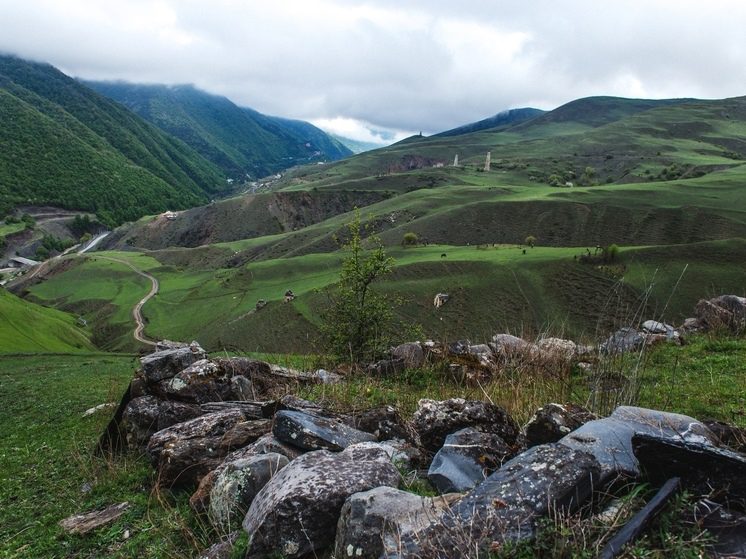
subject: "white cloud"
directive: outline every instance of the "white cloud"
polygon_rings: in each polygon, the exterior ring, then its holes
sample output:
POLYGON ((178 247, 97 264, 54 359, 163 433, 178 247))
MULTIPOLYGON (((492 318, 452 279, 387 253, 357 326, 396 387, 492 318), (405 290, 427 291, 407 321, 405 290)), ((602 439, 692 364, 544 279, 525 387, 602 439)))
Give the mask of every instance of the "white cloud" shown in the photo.
POLYGON ((64 0, 0 0, 1 50, 52 63, 68 73, 90 79, 119 79, 163 83, 190 83, 266 113, 327 123, 330 128, 347 126, 362 139, 374 129, 438 131, 489 116, 507 108, 525 106, 550 108, 578 97, 600 94, 642 97, 725 97, 746 94, 746 36, 741 27, 746 18, 746 3, 734 0, 691 1, 635 0, 613 3, 582 0, 518 2, 510 1, 463 0, 458 4, 436 0, 276 0, 270 3, 235 0, 64 0))

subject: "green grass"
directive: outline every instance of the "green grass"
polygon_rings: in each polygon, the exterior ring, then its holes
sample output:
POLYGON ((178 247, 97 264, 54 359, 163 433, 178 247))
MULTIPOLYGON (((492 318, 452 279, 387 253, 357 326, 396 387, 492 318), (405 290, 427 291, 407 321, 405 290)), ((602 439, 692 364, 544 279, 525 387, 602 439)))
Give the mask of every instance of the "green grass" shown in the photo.
POLYGON ((21 559, 77 557, 181 557, 195 553, 189 534, 200 534, 200 529, 188 512, 187 495, 152 494, 154 471, 143 457, 128 455, 109 462, 92 456, 93 447, 112 412, 108 410, 86 418, 80 416, 85 410, 101 403, 118 401, 132 375, 134 364, 132 355, 91 355, 80 356, 48 356, 0 357, 0 377, 1 393, 0 422, 4 427, 0 436, 0 499, 4 505, 0 511, 0 556, 21 559), (130 502, 130 509, 117 521, 86 536, 67 536, 57 524, 69 515, 97 509, 123 501, 130 502))
MULTIPOLYGON (((659 316, 676 324, 692 314, 698 299, 728 292, 742 295, 746 272, 746 242, 739 240, 684 245, 622 248, 618 262, 611 266, 582 265, 574 258, 586 251, 576 248, 544 247, 526 248, 510 245, 392 247, 388 252, 397 260, 393 273, 377 287, 401 299, 400 317, 423 325, 426 336, 448 340, 468 338, 479 342, 502 330, 533 335, 546 331, 596 341, 612 328, 659 316), (438 312, 431 305, 437 292, 448 292, 453 298, 438 312)), ((255 261, 238 268, 198 269, 159 263, 158 257, 171 262, 171 253, 102 252, 82 260, 74 256, 70 260, 79 264, 29 289, 35 299, 62 309, 74 310, 90 320, 99 336, 94 339, 105 348, 133 348, 131 308, 148 290, 148 282, 124 265, 106 258, 122 259, 153 274, 160 281, 160 293, 143 307, 149 336, 188 341, 196 339, 210 350, 264 351, 281 353, 313 351, 321 312, 327 301, 322 289, 337 281, 342 254, 337 252, 255 261), (291 288, 297 297, 292 303, 283 303, 284 292, 291 288), (265 299, 270 305, 255 312, 257 300, 265 299)))
MULTIPOLYGON (((184 557, 208 545, 214 534, 195 519, 187 504, 189 492, 152 494, 154 471, 142 457, 127 455, 108 461, 92 457, 92 450, 112 411, 82 418, 83 411, 98 404, 118 400, 130 380, 135 364, 132 355, 87 354, 83 355, 0 356, 0 425, 0 498, 5 505, 0 510, 0 556, 16 558, 111 557, 184 557), (65 535, 57 524, 64 517, 124 501, 132 503, 128 512, 117 521, 84 537, 65 535)), ((299 394, 341 411, 385 404, 397 406, 406 417, 416 409, 418 399, 461 397, 490 400, 508 409, 522 425, 539 406, 551 401, 586 403, 589 396, 586 374, 548 364, 545 369, 527 368, 519 363, 478 386, 462 382, 438 368, 406 372, 386 379, 352 375, 338 385, 313 385, 299 394)), ((636 404, 690 415, 700 419, 713 418, 746 426, 744 410, 746 339, 695 335, 685 347, 666 345, 651 350, 639 377, 641 388, 636 404)), ((662 538, 655 532, 640 544, 640 549, 673 550, 687 542, 662 538)), ((309 363, 305 358, 274 355, 272 360, 301 367, 309 363)), ((544 545, 557 544, 553 529, 567 524, 551 525, 544 545)), ((427 493, 428 487, 417 485, 409 489, 427 493)))
POLYGON ((88 332, 77 324, 76 317, 57 310, 43 307, 21 299, 0 288, 0 354, 21 353, 89 352, 95 349, 88 336, 88 332))

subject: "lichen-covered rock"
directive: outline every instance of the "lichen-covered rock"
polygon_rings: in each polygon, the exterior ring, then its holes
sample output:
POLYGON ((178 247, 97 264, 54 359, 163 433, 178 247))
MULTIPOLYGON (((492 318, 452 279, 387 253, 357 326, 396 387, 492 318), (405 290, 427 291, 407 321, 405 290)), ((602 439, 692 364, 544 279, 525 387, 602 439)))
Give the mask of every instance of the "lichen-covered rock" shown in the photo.
POLYGON ((428 471, 428 478, 441 494, 455 492, 465 492, 470 490, 492 473, 508 458, 513 454, 512 449, 498 435, 480 432, 469 427, 447 436, 444 445, 435 456, 428 471))
POLYGON ((205 357, 205 353, 203 349, 196 344, 193 346, 181 347, 157 351, 141 358, 141 364, 144 375, 149 383, 155 383, 174 376, 197 361, 205 357))
POLYGON ((564 404, 550 403, 538 409, 526 425, 524 429, 527 442, 531 446, 559 441, 563 437, 589 421, 597 419, 597 416, 584 408, 573 404, 564 404))
POLYGON ((274 415, 273 434, 280 440, 306 450, 318 450, 322 449, 340 451, 354 443, 377 440, 374 435, 357 430, 339 421, 302 412, 283 410, 274 415))
POLYGON ((508 334, 497 334, 492 337, 492 341, 488 344, 494 355, 505 358, 508 358, 527 350, 530 344, 521 338, 508 334))
POLYGON ((236 531, 229 534, 203 551, 200 555, 198 559, 232 559, 234 547, 241 532, 236 531))
POLYGON ((419 444, 418 436, 410 423, 403 418, 396 408, 389 406, 379 406, 381 407, 372 408, 358 413, 345 419, 345 422, 357 429, 374 435, 381 441, 393 439, 399 439, 407 441, 415 445, 419 444))
POLYGON ((132 400, 127 404, 122 417, 122 429, 125 435, 128 447, 135 449, 141 449, 145 447, 154 433, 171 426, 197 417, 203 414, 199 406, 177 402, 161 400, 153 396, 142 396, 132 400))
POLYGON ((286 457, 288 461, 292 461, 303 453, 304 451, 276 439, 271 433, 267 433, 251 443, 228 454, 219 466, 204 476, 200 481, 197 489, 190 498, 190 507, 199 514, 204 514, 208 512, 210 505, 210 497, 214 482, 219 475, 234 462, 247 459, 264 454, 276 453, 286 457))
POLYGON ((614 355, 641 350, 645 344, 646 339, 642 334, 635 329, 630 327, 622 327, 599 346, 601 352, 608 355, 614 355))
POLYGON ((746 298, 733 295, 723 295, 707 300, 700 300, 696 306, 696 310, 697 318, 701 326, 711 330, 721 328, 725 328, 735 332, 741 332, 746 326, 746 298))
POLYGON ((416 342, 411 342, 397 345, 391 352, 391 356, 395 359, 402 360, 405 368, 415 369, 421 367, 425 361, 425 353, 420 343, 416 342))
POLYGON ((404 491, 384 486, 351 495, 344 504, 337 527, 334 556, 338 559, 352 558, 367 559, 395 556, 399 549, 399 543, 402 535, 415 533, 438 521, 444 511, 462 496, 454 494, 431 498, 418 496, 404 491))
POLYGON ((401 478, 386 453, 380 449, 362 449, 350 448, 340 453, 317 451, 308 453, 291 462, 269 481, 254 499, 242 525, 251 539, 247 557, 266 557, 279 552, 289 559, 300 557, 333 544, 337 524, 343 504, 350 495, 381 486, 396 487, 401 478))
POLYGON ((254 498, 264 485, 279 471, 290 462, 284 455, 273 453, 256 455, 245 459, 233 460, 223 467, 215 477, 211 488, 209 506, 209 518, 215 528, 220 532, 228 532, 239 527, 254 498))
POLYGON ((492 433, 498 435, 507 443, 512 445, 516 440, 520 430, 513 418, 502 408, 488 402, 456 398, 443 401, 425 399, 419 400, 419 406, 413 417, 413 426, 419 435, 422 445, 428 450, 435 452, 441 448, 448 435, 466 427, 470 427, 485 433, 492 433))
POLYGON ((610 417, 589 422, 562 438, 558 443, 574 449, 590 453, 598 460, 604 480, 623 475, 635 478, 640 476, 640 468, 632 448, 632 437, 637 433, 655 434, 672 439, 716 445, 717 437, 703 424, 689 416, 630 406, 619 406, 610 417))
POLYGON ((591 494, 598 476, 599 465, 592 455, 556 443, 534 447, 512 459, 451 507, 449 512, 443 515, 440 522, 414 534, 406 534, 402 537, 400 558, 412 559, 422 557, 445 559, 453 557, 466 541, 471 549, 487 556, 495 545, 531 537, 535 533, 536 521, 554 507, 573 509, 582 504, 591 494))
POLYGON ((262 435, 268 432, 271 426, 270 420, 257 420, 247 421, 245 417, 239 410, 233 409, 220 412, 206 414, 186 422, 180 423, 156 433, 151 437, 146 449, 151 461, 158 470, 158 484, 164 486, 182 486, 195 485, 205 475, 219 465, 230 451, 254 441, 262 435))
POLYGON ((549 337, 537 340, 536 347, 540 350, 551 356, 562 359, 571 359, 576 356, 577 344, 573 341, 555 337, 549 337))
POLYGON ((378 442, 365 442, 357 443, 346 448, 349 449, 366 449, 377 448, 383 450, 387 454, 394 465, 401 471, 410 472, 418 469, 424 461, 423 453, 419 449, 404 441, 400 440, 389 440, 378 442))
POLYGON ((251 381, 242 375, 235 375, 233 368, 224 366, 230 361, 215 362, 203 359, 194 363, 168 380, 161 381, 157 388, 157 394, 166 399, 174 399, 198 404, 208 402, 231 400, 242 400, 250 397, 252 392, 251 381))

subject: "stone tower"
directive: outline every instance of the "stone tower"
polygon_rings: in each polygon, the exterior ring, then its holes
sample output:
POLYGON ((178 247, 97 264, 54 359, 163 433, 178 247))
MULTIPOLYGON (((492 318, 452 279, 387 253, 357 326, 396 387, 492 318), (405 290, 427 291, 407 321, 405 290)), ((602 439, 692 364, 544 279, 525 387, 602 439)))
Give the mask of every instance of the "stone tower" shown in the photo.
POLYGON ((456 167, 457 167, 459 162, 458 159, 458 155, 457 153, 454 157, 453 166, 456 167))
POLYGON ((485 163, 484 171, 486 172, 490 171, 491 161, 491 152, 487 152, 486 156, 485 163))

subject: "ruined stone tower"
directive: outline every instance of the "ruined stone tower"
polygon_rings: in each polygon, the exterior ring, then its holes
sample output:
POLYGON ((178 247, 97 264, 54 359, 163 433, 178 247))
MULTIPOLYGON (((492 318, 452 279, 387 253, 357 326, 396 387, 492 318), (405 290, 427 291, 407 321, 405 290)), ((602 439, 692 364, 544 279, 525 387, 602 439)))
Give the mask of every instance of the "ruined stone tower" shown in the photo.
POLYGON ((484 171, 486 172, 490 171, 491 159, 491 152, 487 152, 486 156, 485 163, 484 171))

